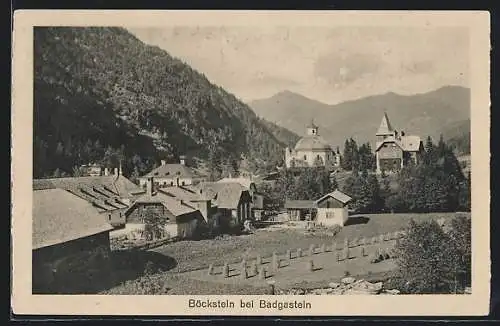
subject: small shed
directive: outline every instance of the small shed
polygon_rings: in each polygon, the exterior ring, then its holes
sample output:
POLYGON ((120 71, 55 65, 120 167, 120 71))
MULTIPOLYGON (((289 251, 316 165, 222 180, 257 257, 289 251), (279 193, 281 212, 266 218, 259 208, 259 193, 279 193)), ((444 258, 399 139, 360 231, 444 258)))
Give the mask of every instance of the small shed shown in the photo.
POLYGON ((297 221, 309 220, 313 220, 315 216, 316 206, 315 201, 309 200, 286 200, 285 204, 285 208, 289 216, 290 220, 297 221))
POLYGON ((347 204, 352 201, 352 198, 339 190, 336 190, 332 192, 323 196, 314 202, 317 208, 317 214, 316 219, 317 223, 323 225, 328 226, 337 225, 344 226, 349 217, 347 204))

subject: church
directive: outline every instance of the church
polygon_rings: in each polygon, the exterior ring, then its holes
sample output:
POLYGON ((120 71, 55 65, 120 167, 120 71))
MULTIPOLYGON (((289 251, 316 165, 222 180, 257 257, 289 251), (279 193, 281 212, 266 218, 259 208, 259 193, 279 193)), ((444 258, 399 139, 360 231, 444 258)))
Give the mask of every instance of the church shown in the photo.
POLYGON ((376 155, 376 163, 377 173, 382 173, 382 171, 389 173, 398 171, 411 162, 416 164, 422 159, 422 155, 424 152, 424 146, 419 136, 413 135, 406 135, 404 131, 399 132, 393 128, 386 113, 385 112, 376 135, 377 139, 375 151, 376 155))
POLYGON ((310 125, 307 128, 307 134, 298 141, 293 149, 287 147, 285 150, 285 163, 287 168, 323 166, 330 169, 336 167, 340 164, 340 152, 335 153, 331 147, 318 133, 318 127, 311 121, 310 125))

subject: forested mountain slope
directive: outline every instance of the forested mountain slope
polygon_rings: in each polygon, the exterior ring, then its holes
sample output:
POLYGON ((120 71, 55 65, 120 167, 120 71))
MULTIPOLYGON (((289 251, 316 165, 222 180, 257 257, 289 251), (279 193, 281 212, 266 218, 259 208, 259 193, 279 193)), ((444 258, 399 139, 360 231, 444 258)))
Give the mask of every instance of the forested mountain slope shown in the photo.
POLYGON ((271 166, 281 159, 285 145, 274 137, 271 125, 263 123, 248 106, 221 88, 210 83, 205 76, 159 48, 146 45, 123 28, 35 28, 34 59, 35 63, 34 126, 34 177, 52 176, 56 169, 70 175, 75 166, 90 162, 102 162, 116 166, 122 159, 125 174, 142 174, 156 164, 160 159, 175 160, 183 154, 206 161, 212 170, 236 169, 242 157, 252 169, 271 166))

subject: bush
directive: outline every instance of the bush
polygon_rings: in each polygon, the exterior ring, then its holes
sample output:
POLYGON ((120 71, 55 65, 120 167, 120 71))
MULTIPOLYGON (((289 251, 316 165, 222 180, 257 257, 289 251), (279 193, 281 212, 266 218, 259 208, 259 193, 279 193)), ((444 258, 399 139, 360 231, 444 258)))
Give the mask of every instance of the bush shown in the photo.
POLYGON ((149 261, 145 264, 143 275, 151 275, 157 272, 157 269, 153 262, 149 261))

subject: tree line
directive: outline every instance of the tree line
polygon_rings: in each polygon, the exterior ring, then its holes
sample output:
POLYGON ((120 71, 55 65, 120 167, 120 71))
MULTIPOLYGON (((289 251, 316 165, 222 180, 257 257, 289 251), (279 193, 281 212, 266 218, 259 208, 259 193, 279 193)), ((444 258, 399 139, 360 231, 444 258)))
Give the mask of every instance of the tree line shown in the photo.
MULTIPOLYGON (((417 164, 409 164, 396 174, 388 174, 383 171, 381 175, 376 175, 373 171, 373 162, 368 165, 355 163, 352 171, 342 184, 341 190, 353 198, 350 208, 357 213, 402 212, 414 212, 418 213, 433 212, 470 211, 471 199, 471 191, 470 174, 464 175, 452 147, 446 144, 442 137, 436 145, 429 136, 426 141, 423 159, 417 164), (357 167, 363 167, 360 171, 357 167)), ((271 200, 282 207, 286 199, 297 200, 311 200, 316 199, 338 187, 338 183, 335 177, 322 167, 300 168, 282 170, 274 185, 263 185, 263 191, 271 200)), ((362 160, 359 155, 352 162, 369 162, 367 154, 362 160)), ((355 148, 355 141, 347 141, 350 150, 355 148)), ((351 150, 351 153, 365 153, 366 146, 360 146, 364 149, 360 151, 351 150)))

